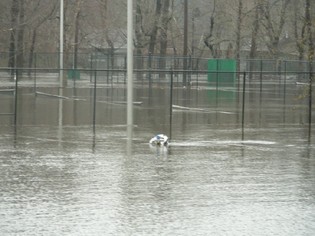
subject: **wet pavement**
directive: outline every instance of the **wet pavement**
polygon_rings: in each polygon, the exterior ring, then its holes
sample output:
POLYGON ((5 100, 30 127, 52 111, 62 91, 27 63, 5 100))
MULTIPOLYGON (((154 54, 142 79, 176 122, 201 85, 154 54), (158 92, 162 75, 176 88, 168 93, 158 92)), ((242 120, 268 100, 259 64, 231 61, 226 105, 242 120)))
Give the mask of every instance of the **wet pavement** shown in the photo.
MULTIPOLYGON (((123 85, 115 87, 105 86, 97 88, 96 106, 94 115, 93 88, 68 88, 63 91, 64 100, 39 94, 35 96, 33 88, 24 87, 19 90, 16 126, 12 115, 0 115, 0 235, 286 235, 315 235, 315 164, 314 125, 309 133, 307 101, 299 96, 305 90, 294 83, 287 84, 285 93, 282 85, 277 83, 266 85, 260 90, 259 84, 248 84, 246 95, 244 124, 242 128, 242 93, 232 87, 218 90, 214 87, 205 87, 186 89, 175 87, 173 97, 172 119, 170 119, 170 90, 164 85, 151 88, 138 86, 135 91, 133 142, 129 144, 126 134, 126 90, 123 85), (154 148, 147 143, 156 133, 164 133, 172 138, 169 148, 154 148)), ((12 113, 14 109, 13 94, 2 92, 0 101, 2 113, 12 113)), ((58 89, 42 87, 38 92, 58 95, 58 89)))

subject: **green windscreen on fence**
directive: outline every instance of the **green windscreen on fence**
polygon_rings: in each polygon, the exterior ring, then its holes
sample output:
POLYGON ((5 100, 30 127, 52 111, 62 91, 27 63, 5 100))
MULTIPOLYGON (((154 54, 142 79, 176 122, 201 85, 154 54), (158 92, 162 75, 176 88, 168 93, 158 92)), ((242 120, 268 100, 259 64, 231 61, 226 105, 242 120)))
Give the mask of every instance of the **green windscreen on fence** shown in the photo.
POLYGON ((208 72, 208 82, 215 84, 219 86, 232 86, 235 84, 236 76, 236 60, 232 59, 209 59, 208 62, 208 72))
POLYGON ((80 72, 79 70, 71 69, 72 70, 68 70, 67 73, 68 79, 75 80, 80 80, 80 72))

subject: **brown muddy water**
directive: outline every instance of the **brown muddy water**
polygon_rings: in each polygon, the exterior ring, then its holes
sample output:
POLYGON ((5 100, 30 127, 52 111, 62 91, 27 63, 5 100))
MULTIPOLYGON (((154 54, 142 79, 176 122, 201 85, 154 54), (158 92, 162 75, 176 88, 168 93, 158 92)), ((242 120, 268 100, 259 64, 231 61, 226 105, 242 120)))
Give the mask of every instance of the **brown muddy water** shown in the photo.
MULTIPOLYGON (((68 88, 63 91, 64 100, 39 94, 35 97, 33 88, 25 87, 19 89, 16 125, 14 125, 14 116, 6 114, 14 112, 14 97, 10 92, 1 93, 0 140, 0 235, 285 235, 315 235, 315 126, 309 133, 307 101, 301 96, 304 90, 293 83, 287 85, 285 94, 282 86, 277 83, 265 85, 261 93, 258 84, 249 84, 246 94, 244 127, 242 127, 242 94, 235 88, 220 89, 205 87, 186 89, 175 87, 173 97, 172 125, 170 125, 170 92, 167 86, 135 87, 135 95, 133 140, 129 146, 126 136, 126 90, 124 86, 104 86, 97 89, 97 100, 94 117, 93 88, 68 88), (151 148, 147 141, 157 133, 163 133, 171 137, 169 148, 151 148)), ((42 87, 37 90, 43 93, 58 94, 57 88, 42 87)))

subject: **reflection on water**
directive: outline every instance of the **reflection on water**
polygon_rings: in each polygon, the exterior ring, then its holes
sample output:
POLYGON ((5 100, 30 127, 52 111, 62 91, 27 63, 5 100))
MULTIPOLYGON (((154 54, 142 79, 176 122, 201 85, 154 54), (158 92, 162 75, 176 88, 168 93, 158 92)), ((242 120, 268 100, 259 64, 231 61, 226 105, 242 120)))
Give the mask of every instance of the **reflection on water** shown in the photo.
MULTIPOLYGON (((169 134, 169 93, 168 88, 136 89, 135 96, 139 104, 135 105, 135 123, 132 143, 126 136, 125 115, 126 107, 123 103, 126 94, 124 88, 99 88, 96 107, 96 126, 93 130, 93 92, 89 89, 78 89, 74 100, 71 91, 63 91, 69 99, 60 99, 34 95, 26 87, 20 96, 17 130, 12 125, 12 117, 0 115, 0 235, 313 235, 315 231, 315 174, 314 143, 308 143, 307 117, 303 104, 288 95, 283 108, 283 95, 277 93, 259 96, 254 92, 248 94, 244 140, 240 138, 242 134, 239 99, 210 96, 207 90, 176 90, 174 94, 174 104, 182 107, 195 108, 200 110, 178 109, 173 112, 172 139, 168 148, 150 147, 148 140, 157 133, 169 134)), ((11 96, 6 96, 0 102, 4 109, 10 110, 11 96)), ((52 87, 43 92, 57 92, 52 87)))

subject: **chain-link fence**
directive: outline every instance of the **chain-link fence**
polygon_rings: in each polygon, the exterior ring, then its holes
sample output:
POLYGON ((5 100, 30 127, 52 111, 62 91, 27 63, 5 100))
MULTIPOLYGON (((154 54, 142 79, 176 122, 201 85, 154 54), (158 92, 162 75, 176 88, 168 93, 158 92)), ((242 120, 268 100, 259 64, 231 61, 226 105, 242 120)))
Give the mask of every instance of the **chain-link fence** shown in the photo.
MULTIPOLYGON (((149 107, 152 102, 162 103, 164 108, 170 106, 163 110, 163 114, 169 114, 172 121, 173 111, 202 112, 206 113, 216 111, 220 114, 235 114, 233 122, 240 124, 242 129, 249 124, 258 125, 254 122, 269 122, 269 112, 276 117, 281 116, 281 120, 288 122, 298 122, 309 123, 309 127, 311 127, 313 117, 312 108, 314 101, 312 94, 312 87, 308 79, 311 73, 299 71, 248 70, 231 72, 216 70, 212 71, 206 70, 194 70, 150 68, 151 69, 136 69, 134 75, 134 87, 137 97, 149 107), (259 118, 256 116, 257 108, 253 113, 253 107, 261 107, 259 118), (183 87, 183 81, 185 73, 189 82, 183 87), (263 103, 269 104, 267 109, 263 103), (293 110, 295 115, 290 115, 293 110)), ((0 98, 1 110, 0 114, 1 122, 7 121, 17 123, 20 115, 32 112, 32 105, 29 105, 29 109, 25 110, 25 99, 31 100, 35 103, 41 101, 48 104, 45 108, 49 109, 51 99, 41 100, 42 96, 67 101, 66 103, 78 107, 78 115, 89 112, 94 127, 98 123, 97 118, 99 112, 100 104, 110 104, 114 106, 124 104, 127 92, 125 68, 99 69, 94 67, 89 69, 64 69, 62 73, 67 83, 60 89, 59 69, 31 68, 17 69, 13 70, 13 79, 8 68, 0 69, 0 75, 6 74, 10 79, 1 81, 0 98), (119 91, 120 96, 115 102, 110 94, 114 91, 119 91)), ((266 65, 274 66, 269 61, 266 65)), ((65 116, 69 115, 65 109, 65 116)), ((285 67, 290 63, 286 62, 285 67)))
MULTIPOLYGON (((222 59, 201 58, 174 56, 162 56, 147 54, 149 55, 134 55, 134 67, 137 81, 141 80, 164 82, 169 70, 173 69, 175 77, 184 82, 196 81, 198 77, 209 70, 209 61, 214 60, 220 60, 222 59)), ((126 70, 127 65, 125 53, 113 53, 96 52, 92 53, 64 54, 64 62, 65 74, 70 78, 78 77, 77 73, 72 70, 87 71, 99 70, 99 76, 106 77, 106 82, 117 81, 121 82, 125 80, 126 70)), ((294 76, 301 80, 308 79, 308 74, 310 71, 310 63, 307 61, 275 59, 242 59, 236 62, 236 70, 241 72, 245 71, 249 73, 249 78, 253 79, 257 78, 270 79, 283 75, 294 76)), ((19 69, 26 68, 28 72, 23 74, 21 78, 34 76, 34 72, 39 77, 45 77, 45 73, 50 78, 52 73, 58 73, 59 63, 59 53, 35 53, 31 56, 25 54, 23 58, 27 58, 19 69)), ((0 80, 7 78, 12 79, 14 73, 12 68, 8 67, 10 55, 9 53, 0 53, 0 67, 3 69, 0 75, 0 80)), ((88 73, 83 73, 81 78, 86 78, 91 77, 88 73)))

